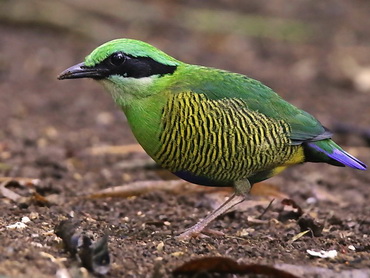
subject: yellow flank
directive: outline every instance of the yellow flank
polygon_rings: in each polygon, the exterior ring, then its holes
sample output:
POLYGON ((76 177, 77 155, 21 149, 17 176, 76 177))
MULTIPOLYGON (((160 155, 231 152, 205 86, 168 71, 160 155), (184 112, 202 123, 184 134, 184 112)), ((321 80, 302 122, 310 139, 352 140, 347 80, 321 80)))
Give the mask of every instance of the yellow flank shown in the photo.
POLYGON ((270 177, 274 176, 280 173, 284 170, 290 166, 301 163, 303 163, 305 159, 304 154, 303 148, 302 146, 298 146, 297 151, 292 155, 290 159, 284 162, 283 165, 280 165, 271 170, 271 174, 268 176, 270 177))
POLYGON ((268 170, 281 171, 280 168, 293 164, 303 162, 303 150, 301 146, 292 146, 289 138, 290 132, 290 126, 283 121, 270 118, 261 113, 249 110, 247 104, 241 99, 229 99, 210 100, 203 95, 190 92, 185 92, 172 95, 169 99, 163 111, 161 123, 161 147, 154 157, 162 166, 173 172, 186 171, 196 176, 202 176, 220 182, 231 182, 248 178, 260 172, 268 170))
POLYGON ((303 147, 301 145, 299 146, 298 146, 297 150, 294 154, 289 160, 285 161, 284 165, 287 166, 295 165, 296 164, 303 163, 305 159, 303 147))
POLYGON ((276 167, 273 169, 272 170, 268 177, 269 178, 273 176, 277 175, 286 169, 289 166, 280 166, 276 167))

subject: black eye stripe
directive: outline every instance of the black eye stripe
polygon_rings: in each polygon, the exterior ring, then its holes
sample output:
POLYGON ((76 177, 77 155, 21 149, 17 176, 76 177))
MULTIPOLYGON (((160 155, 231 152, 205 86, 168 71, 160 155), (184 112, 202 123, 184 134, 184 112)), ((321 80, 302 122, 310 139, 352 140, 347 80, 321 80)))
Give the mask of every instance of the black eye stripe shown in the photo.
POLYGON ((102 79, 111 75, 120 75, 124 77, 138 78, 147 77, 154 75, 159 75, 172 74, 176 70, 177 66, 171 66, 162 64, 148 57, 134 57, 126 54, 122 52, 116 52, 107 58, 99 64, 94 67, 104 72, 101 77, 102 79))

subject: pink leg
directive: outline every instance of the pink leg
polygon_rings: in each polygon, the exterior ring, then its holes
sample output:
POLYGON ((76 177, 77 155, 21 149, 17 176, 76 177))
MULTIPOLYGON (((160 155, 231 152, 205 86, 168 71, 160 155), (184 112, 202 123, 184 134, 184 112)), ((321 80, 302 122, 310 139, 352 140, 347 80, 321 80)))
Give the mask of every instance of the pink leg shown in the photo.
POLYGON ((187 240, 191 238, 191 237, 195 237, 199 235, 202 231, 204 229, 208 226, 210 222, 236 205, 242 202, 245 198, 244 194, 242 195, 241 195, 234 193, 229 199, 218 208, 211 213, 204 219, 200 221, 196 224, 193 226, 189 228, 178 236, 177 235, 176 239, 181 240, 187 240))

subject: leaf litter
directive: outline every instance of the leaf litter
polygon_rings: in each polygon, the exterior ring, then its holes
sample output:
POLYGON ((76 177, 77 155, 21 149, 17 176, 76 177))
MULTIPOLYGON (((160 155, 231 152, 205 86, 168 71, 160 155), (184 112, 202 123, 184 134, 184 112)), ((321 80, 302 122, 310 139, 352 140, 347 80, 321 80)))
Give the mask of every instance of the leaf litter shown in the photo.
MULTIPOLYGON (((173 239, 174 233, 192 225, 213 208, 208 191, 180 194, 163 191, 144 191, 134 198, 116 198, 108 196, 96 199, 89 199, 84 197, 117 185, 148 181, 161 180, 160 171, 144 164, 146 157, 140 150, 134 151, 112 149, 95 155, 85 151, 102 146, 116 146, 135 142, 124 119, 112 104, 110 99, 93 84, 82 82, 59 86, 55 79, 60 67, 70 64, 97 43, 84 41, 65 33, 61 36, 46 26, 47 16, 55 17, 49 10, 54 5, 61 8, 57 12, 70 11, 67 17, 78 12, 63 1, 52 1, 45 6, 42 1, 30 1, 26 6, 23 0, 5 1, 6 7, 18 7, 0 10, 8 17, 0 27, 2 37, 1 80, 1 115, 0 170, 3 177, 34 177, 41 180, 35 191, 47 199, 52 194, 59 195, 61 202, 46 205, 30 201, 23 206, 3 195, 1 199, 1 240, 0 273, 12 277, 54 277, 63 270, 56 262, 60 260, 69 274, 78 261, 65 254, 51 230, 67 215, 73 215, 89 223, 87 230, 93 233, 93 239, 102 238, 105 230, 109 231, 109 250, 113 259, 107 277, 151 277, 155 270, 162 277, 171 277, 172 270, 191 260, 207 256, 227 257, 239 263, 266 265, 285 270, 302 277, 352 277, 369 276, 370 261, 369 244, 370 224, 368 219, 369 171, 360 173, 346 169, 314 164, 296 167, 269 181, 289 199, 293 199, 311 217, 324 225, 322 236, 313 236, 311 231, 291 242, 293 237, 302 233, 297 221, 297 210, 293 208, 294 218, 277 221, 282 209, 277 196, 252 196, 250 200, 266 202, 241 211, 237 209, 218 218, 210 227, 225 233, 225 237, 212 237, 180 243, 173 239), (338 250, 338 256, 333 259, 312 258, 305 250, 338 250), (19 221, 26 214, 32 221, 24 230, 9 230, 4 227, 19 221), (46 11, 43 23, 30 26, 25 20, 34 18, 40 11, 46 11), (6 24, 14 11, 18 13, 20 9, 25 9, 26 18, 17 16, 15 24, 6 24), (265 212, 263 222, 253 225, 252 220, 265 212), (109 119, 98 119, 99 114, 107 112, 114 116, 109 119), (136 170, 124 162, 138 161, 136 170), (277 200, 266 210, 272 197, 277 200), (164 243, 162 251, 156 248, 160 242, 164 243), (322 189, 325 193, 315 192, 315 188, 322 189), (30 5, 36 5, 39 9, 29 9, 30 5)), ((350 54, 365 65, 368 60, 366 13, 367 7, 365 3, 339 1, 335 8, 339 16, 329 16, 332 6, 322 7, 302 4, 287 10, 272 2, 266 10, 261 1, 253 1, 240 8, 279 14, 283 11, 287 17, 302 13, 320 27, 320 37, 312 43, 291 45, 280 41, 242 38, 235 34, 213 35, 178 32, 165 21, 158 25, 153 21, 141 26, 141 35, 156 34, 155 30, 167 30, 168 40, 155 36, 158 43, 180 54, 182 59, 193 59, 202 64, 219 63, 221 67, 240 72, 245 71, 250 75, 274 85, 284 97, 309 110, 330 128, 333 121, 353 123, 365 131, 369 125, 368 108, 368 95, 360 92, 338 72, 338 57, 350 54), (342 30, 352 30, 358 35, 351 46, 343 46, 342 42, 348 40, 348 32, 336 32, 337 25, 342 30), (296 65, 308 60, 313 66, 309 74, 297 74, 296 65), (197 47, 189 47, 189 41, 197 41, 197 47), (226 51, 224 47, 235 45, 226 51)), ((336 140, 350 152, 368 163, 370 152, 364 137, 348 133, 337 135, 336 140)), ((93 16, 87 10, 83 20, 103 19, 99 12, 117 9, 102 9, 98 1, 93 0, 80 7, 96 8, 93 16)), ((22 187, 7 185, 8 189, 23 197, 30 197, 33 191, 22 187)), ((157 5, 175 16, 179 4, 162 1, 157 5)), ((153 11, 153 4, 136 1, 124 1, 129 6, 135 5, 153 11)), ((119 30, 126 28, 127 36, 138 35, 116 16, 120 23, 119 30)), ((215 1, 216 9, 230 8, 226 2, 215 1)), ((122 1, 112 0, 111 5, 122 6, 122 1)), ((227 197, 228 192, 219 191, 220 198, 227 197)), ((203 5, 194 0, 185 5, 203 5)), ((76 26, 77 21, 67 20, 62 21, 76 26)))

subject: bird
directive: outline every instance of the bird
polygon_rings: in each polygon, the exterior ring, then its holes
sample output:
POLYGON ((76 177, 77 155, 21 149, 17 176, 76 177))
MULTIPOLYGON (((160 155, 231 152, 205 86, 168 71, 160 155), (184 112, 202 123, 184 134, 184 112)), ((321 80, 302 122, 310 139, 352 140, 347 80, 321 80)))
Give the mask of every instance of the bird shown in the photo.
POLYGON ((223 204, 193 226, 185 230, 177 238, 183 240, 199 235, 216 218, 244 200, 254 184, 276 175, 288 167, 307 162, 318 162, 339 166, 347 166, 355 169, 366 170, 367 165, 345 151, 331 139, 333 134, 319 122, 315 117, 284 100, 270 88, 260 82, 245 75, 219 69, 185 63, 174 58, 148 43, 133 39, 123 38, 106 42, 87 55, 83 62, 66 69, 57 78, 61 80, 66 79, 90 78, 102 84, 111 95, 115 103, 125 113, 129 125, 136 139, 146 152, 157 163, 180 178, 194 184, 217 187, 233 187, 233 193, 223 204))

